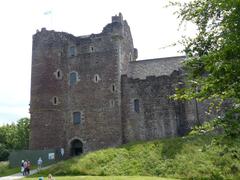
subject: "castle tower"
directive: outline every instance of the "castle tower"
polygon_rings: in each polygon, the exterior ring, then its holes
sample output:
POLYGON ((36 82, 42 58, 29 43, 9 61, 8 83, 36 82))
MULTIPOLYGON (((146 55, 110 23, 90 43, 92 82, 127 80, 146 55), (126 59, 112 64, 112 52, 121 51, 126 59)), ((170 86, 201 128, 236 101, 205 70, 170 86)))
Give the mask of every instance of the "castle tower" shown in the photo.
POLYGON ((76 37, 70 34, 43 29, 33 36, 32 63, 31 96, 30 108, 31 118, 30 149, 64 148, 67 155, 76 155, 85 152, 107 147, 116 146, 122 144, 121 101, 121 75, 126 74, 129 61, 135 61, 138 53, 134 48, 131 34, 129 26, 120 14, 112 17, 112 23, 106 25, 100 34, 92 34, 88 36, 84 36, 76 37))

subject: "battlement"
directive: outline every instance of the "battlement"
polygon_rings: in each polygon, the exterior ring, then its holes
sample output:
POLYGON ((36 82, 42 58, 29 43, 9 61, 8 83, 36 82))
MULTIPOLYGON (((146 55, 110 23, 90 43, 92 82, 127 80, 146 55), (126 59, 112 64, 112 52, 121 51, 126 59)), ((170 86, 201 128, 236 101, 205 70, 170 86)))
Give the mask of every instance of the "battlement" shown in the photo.
MULTIPOLYGON (((36 37, 44 34, 44 36, 54 35, 56 39, 58 36, 58 38, 66 40, 66 38, 69 39, 77 39, 78 41, 81 40, 92 39, 94 38, 103 36, 110 33, 116 34, 117 31, 121 32, 120 33, 120 35, 122 35, 123 27, 126 26, 128 26, 126 21, 123 20, 123 17, 121 13, 119 13, 119 15, 112 16, 112 22, 108 24, 103 28, 102 32, 95 34, 91 33, 93 34, 79 36, 75 36, 69 33, 64 32, 60 32, 52 30, 48 30, 44 27, 40 29, 42 30, 36 30, 36 34, 33 35, 33 37, 36 37), (117 25, 115 24, 116 22, 121 24, 117 25)), ((124 27, 126 28, 128 27, 124 27)))
POLYGON ((112 23, 116 22, 123 23, 123 17, 121 13, 119 13, 119 15, 112 16, 112 23))
MULTIPOLYGON (((124 21, 121 13, 118 14, 120 15, 112 16, 112 22, 106 25, 100 33, 92 34, 81 36, 75 36, 69 33, 63 32, 59 32, 52 30, 48 30, 45 28, 36 31, 36 34, 33 35, 33 49, 39 45, 42 45, 46 47, 57 47, 61 46, 63 48, 67 46, 72 46, 78 49, 78 53, 82 54, 96 52, 100 52, 105 51, 108 49, 118 49, 118 41, 123 41, 121 40, 128 41, 132 45, 132 39, 130 29, 126 21, 124 21)), ((132 59, 137 59, 137 52, 135 49, 135 53, 131 52, 132 59)))

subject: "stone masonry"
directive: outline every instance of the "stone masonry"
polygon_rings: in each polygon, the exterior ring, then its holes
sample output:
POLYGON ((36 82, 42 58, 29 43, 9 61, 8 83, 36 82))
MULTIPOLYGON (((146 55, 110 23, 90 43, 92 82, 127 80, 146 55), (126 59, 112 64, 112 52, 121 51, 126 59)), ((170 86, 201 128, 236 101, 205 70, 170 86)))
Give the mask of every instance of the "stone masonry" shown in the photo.
POLYGON ((49 31, 44 28, 33 36, 32 62, 31 97, 30 108, 31 118, 30 149, 41 149, 64 148, 66 156, 77 155, 86 152, 104 148, 117 146, 121 144, 138 140, 147 140, 165 137, 184 135, 191 127, 197 123, 199 115, 195 113, 203 114, 200 108, 197 112, 194 102, 189 103, 172 101, 169 97, 174 93, 175 88, 182 79, 181 66, 184 57, 174 57, 136 61, 137 57, 137 49, 134 48, 130 28, 121 14, 112 17, 112 22, 104 27, 101 33, 77 37, 67 33, 61 32, 49 31))

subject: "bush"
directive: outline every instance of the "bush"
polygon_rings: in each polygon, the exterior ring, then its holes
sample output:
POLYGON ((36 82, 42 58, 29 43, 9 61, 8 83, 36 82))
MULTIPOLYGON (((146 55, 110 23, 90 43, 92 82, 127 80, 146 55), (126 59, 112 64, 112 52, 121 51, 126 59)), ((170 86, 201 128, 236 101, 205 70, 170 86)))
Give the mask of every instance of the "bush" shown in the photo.
POLYGON ((240 173, 240 140, 231 138, 225 139, 223 135, 213 136, 206 134, 200 135, 164 139, 146 142, 138 142, 124 145, 117 148, 111 148, 93 152, 58 163, 46 170, 41 171, 39 174, 33 175, 36 177, 48 175, 50 173, 55 176, 64 175, 81 175, 104 176, 157 176, 173 178, 186 179, 239 179, 240 173))
POLYGON ((6 148, 5 145, 1 144, 0 145, 0 161, 4 161, 8 160, 9 152, 6 148))

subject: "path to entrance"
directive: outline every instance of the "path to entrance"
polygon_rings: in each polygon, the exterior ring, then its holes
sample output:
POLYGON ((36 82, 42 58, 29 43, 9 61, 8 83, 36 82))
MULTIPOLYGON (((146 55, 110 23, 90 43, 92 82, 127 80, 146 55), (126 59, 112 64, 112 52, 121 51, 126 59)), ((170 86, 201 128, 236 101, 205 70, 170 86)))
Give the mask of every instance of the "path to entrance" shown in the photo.
MULTIPOLYGON (((27 176, 23 176, 22 173, 16 173, 18 174, 9 175, 11 176, 0 177, 0 180, 12 180, 21 179, 27 176)), ((37 173, 38 171, 39 170, 35 169, 30 171, 30 175, 37 173)), ((43 167, 42 170, 49 168, 51 166, 45 166, 47 167, 43 167)))

